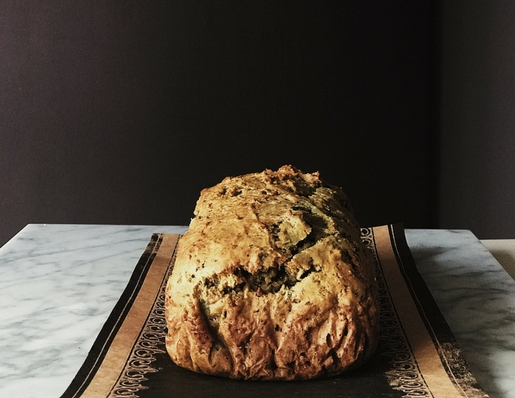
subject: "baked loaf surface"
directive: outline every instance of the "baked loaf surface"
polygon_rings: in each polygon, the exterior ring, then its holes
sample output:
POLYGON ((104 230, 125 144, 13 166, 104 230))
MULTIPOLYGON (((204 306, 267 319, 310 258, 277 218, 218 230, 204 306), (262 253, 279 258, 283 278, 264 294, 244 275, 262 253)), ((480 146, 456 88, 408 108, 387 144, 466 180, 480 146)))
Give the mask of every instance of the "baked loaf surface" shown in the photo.
POLYGON ((360 229, 341 189, 323 183, 317 173, 304 173, 291 166, 283 166, 279 170, 226 178, 220 184, 202 191, 189 229, 180 240, 174 269, 167 283, 165 307, 168 332, 166 339, 167 350, 175 364, 196 372, 242 379, 287 380, 306 379, 341 373, 364 363, 373 353, 377 345, 379 324, 376 281, 372 258, 360 240, 360 229))

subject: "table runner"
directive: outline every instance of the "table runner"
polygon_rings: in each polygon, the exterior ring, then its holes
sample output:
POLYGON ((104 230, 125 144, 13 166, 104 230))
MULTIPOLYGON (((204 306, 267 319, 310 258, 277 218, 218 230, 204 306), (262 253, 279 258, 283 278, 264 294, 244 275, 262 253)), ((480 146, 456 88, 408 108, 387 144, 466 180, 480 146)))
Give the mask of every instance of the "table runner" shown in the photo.
POLYGON ((116 397, 206 397, 213 396, 236 397, 343 397, 487 397, 469 370, 451 331, 417 270, 406 241, 402 224, 397 224, 362 229, 362 239, 373 254, 380 291, 380 339, 377 351, 365 365, 351 372, 335 377, 304 381, 282 382, 233 380, 194 373, 176 366, 167 355, 164 343, 166 328, 164 316, 164 289, 174 263, 176 249, 180 236, 171 234, 154 234, 136 266, 126 288, 98 336, 86 360, 61 398, 116 397))

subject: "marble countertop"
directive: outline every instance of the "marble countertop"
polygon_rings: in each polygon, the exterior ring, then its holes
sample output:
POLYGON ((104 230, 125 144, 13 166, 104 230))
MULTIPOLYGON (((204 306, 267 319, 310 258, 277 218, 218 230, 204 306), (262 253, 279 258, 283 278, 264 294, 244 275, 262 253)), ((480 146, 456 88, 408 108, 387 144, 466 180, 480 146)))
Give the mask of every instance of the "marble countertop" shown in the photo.
MULTIPOLYGON (((120 296, 153 232, 182 233, 187 227, 174 226, 57 225, 30 224, 0 249, 0 397, 59 397, 68 386, 83 362, 98 333, 120 296)), ((405 235, 418 268, 451 328, 474 375, 491 397, 515 397, 515 373, 512 368, 515 361, 515 282, 488 250, 469 230, 408 230, 405 235)))

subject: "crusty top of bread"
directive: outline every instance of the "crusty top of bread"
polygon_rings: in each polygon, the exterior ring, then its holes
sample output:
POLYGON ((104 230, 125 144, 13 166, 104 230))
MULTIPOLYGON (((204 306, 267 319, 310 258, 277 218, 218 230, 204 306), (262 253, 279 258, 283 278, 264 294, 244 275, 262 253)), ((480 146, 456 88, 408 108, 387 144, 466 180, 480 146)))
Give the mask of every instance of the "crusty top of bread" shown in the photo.
POLYGON ((243 379, 303 379, 343 372, 364 362, 374 351, 378 334, 378 310, 374 268, 369 254, 360 239, 360 230, 345 195, 341 189, 322 183, 318 173, 304 173, 291 166, 283 166, 278 170, 225 178, 220 184, 202 191, 189 229, 180 240, 175 267, 168 283, 166 299, 166 314, 169 331, 166 342, 168 351, 176 364, 195 371, 243 379))

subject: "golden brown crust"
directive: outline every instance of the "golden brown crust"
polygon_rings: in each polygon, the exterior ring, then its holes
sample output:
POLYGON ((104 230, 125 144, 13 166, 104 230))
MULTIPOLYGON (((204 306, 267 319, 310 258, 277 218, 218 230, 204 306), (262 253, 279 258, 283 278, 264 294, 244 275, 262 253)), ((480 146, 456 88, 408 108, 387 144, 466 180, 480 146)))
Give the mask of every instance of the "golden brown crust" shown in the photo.
POLYGON ((378 307, 375 274, 370 256, 360 239, 360 231, 344 194, 339 188, 323 184, 317 173, 303 173, 291 166, 283 166, 278 170, 227 178, 217 185, 202 191, 188 231, 180 240, 175 266, 166 289, 167 350, 175 363, 192 371, 243 379, 290 380, 305 379, 344 372, 363 363, 374 353, 378 337, 378 307))

